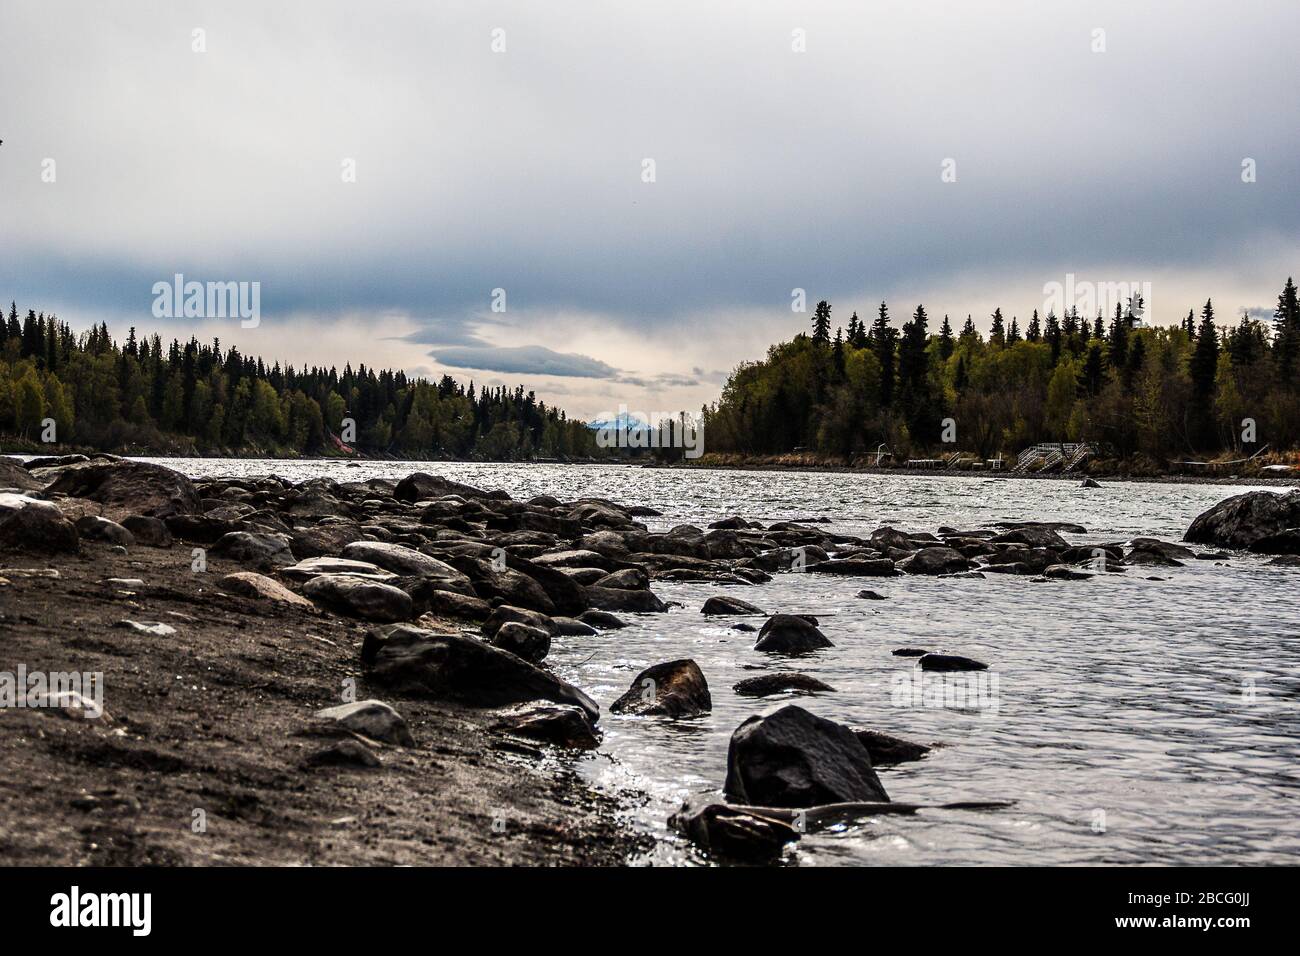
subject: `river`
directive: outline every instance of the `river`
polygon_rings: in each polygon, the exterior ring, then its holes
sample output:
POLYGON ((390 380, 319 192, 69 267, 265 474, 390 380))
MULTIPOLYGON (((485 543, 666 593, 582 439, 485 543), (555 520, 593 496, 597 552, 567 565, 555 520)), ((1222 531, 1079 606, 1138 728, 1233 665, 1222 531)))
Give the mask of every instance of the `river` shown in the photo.
MULTIPOLYGON (((914 577, 856 579, 814 574, 778 574, 770 584, 743 588, 658 582, 653 590, 676 605, 668 615, 626 615, 633 626, 594 637, 556 639, 549 662, 602 705, 603 745, 580 763, 592 783, 626 797, 630 822, 657 837, 656 847, 641 863, 702 863, 696 851, 669 832, 665 821, 687 793, 721 790, 731 730, 761 708, 792 698, 818 715, 938 746, 921 761, 880 769, 880 779, 893 800, 931 804, 963 800, 1016 800, 1013 808, 995 811, 926 811, 912 817, 887 816, 805 837, 787 856, 799 864, 1292 864, 1300 854, 1300 673, 1295 654, 1300 642, 1300 570, 1266 566, 1266 559, 1243 555, 1167 568, 1136 567, 1084 581, 1039 583, 1006 574, 973 580, 914 577), (692 657, 705 673, 714 699, 711 716, 678 722, 611 715, 607 708, 650 663, 692 657), (699 614, 704 599, 729 592, 771 612, 814 613, 835 646, 792 662, 753 651, 753 638, 699 614), (890 652, 907 645, 985 660, 996 680, 978 707, 932 706, 898 690, 913 663, 890 652), (759 701, 734 694, 734 682, 770 669, 808 672, 836 688, 834 693, 759 701), (883 602, 855 598, 863 586, 887 595, 883 602)), ((419 469, 521 498, 548 493, 566 500, 590 494, 655 508, 664 516, 645 521, 653 531, 737 514, 764 522, 825 515, 837 531, 866 535, 882 524, 931 533, 941 524, 968 529, 1001 520, 1068 520, 1089 529, 1072 543, 1120 541, 1143 534, 1177 541, 1198 512, 1249 487, 1115 482, 1087 491, 1074 480, 1016 480, 991 477, 681 470, 589 465, 287 461, 167 459, 158 462, 200 477, 273 473, 292 480, 397 478, 419 469)))

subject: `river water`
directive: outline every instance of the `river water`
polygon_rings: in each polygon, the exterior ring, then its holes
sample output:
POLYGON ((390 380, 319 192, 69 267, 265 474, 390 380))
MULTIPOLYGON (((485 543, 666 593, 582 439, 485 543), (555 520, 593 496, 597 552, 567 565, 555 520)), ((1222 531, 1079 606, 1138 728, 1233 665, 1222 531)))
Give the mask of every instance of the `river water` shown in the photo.
MULTIPOLYGON (((1004 574, 973 580, 923 578, 856 579, 784 573, 768 584, 742 588, 666 583, 653 585, 663 599, 681 604, 666 615, 628 615, 629 629, 555 641, 550 664, 603 705, 601 750, 580 760, 583 771, 596 785, 627 798, 630 821, 659 840, 646 864, 702 863, 693 849, 668 831, 666 819, 688 793, 721 791, 729 735, 742 720, 768 706, 792 699, 818 715, 937 746, 924 760, 878 771, 892 800, 928 804, 970 800, 1016 800, 1013 808, 994 811, 925 811, 915 816, 887 816, 805 837, 786 857, 797 864, 1256 864, 1300 861, 1300 570, 1265 566, 1265 559, 1236 555, 1225 561, 1198 560, 1176 568, 1134 568, 1085 581, 1040 583, 1004 574), (706 675, 714 702, 711 716, 678 722, 610 715, 606 708, 645 666, 679 657, 693 657, 706 675), (753 638, 698 613, 706 597, 730 592, 771 612, 815 613, 835 646, 792 661, 753 651, 753 638), (977 701, 944 701, 906 692, 913 662, 890 652, 903 645, 965 655, 989 663, 990 676, 977 701), (734 682, 770 670, 799 670, 827 682, 836 692, 755 700, 735 695, 734 682), (883 602, 855 598, 863 586, 887 595, 883 602)), ((932 533, 940 524, 969 529, 1001 520, 1057 520, 1082 524, 1089 534, 1065 536, 1075 543, 1121 541, 1140 534, 1177 541, 1196 514, 1245 487, 1114 482, 1086 491, 1074 480, 1011 480, 986 477, 678 470, 533 464, 338 462, 171 459, 159 461, 197 476, 274 473, 295 481, 320 476, 351 480, 427 471, 522 498, 544 493, 567 499, 590 495, 658 508, 664 516, 646 522, 653 531, 737 514, 764 522, 826 515, 834 529, 865 536, 881 524, 932 533)))

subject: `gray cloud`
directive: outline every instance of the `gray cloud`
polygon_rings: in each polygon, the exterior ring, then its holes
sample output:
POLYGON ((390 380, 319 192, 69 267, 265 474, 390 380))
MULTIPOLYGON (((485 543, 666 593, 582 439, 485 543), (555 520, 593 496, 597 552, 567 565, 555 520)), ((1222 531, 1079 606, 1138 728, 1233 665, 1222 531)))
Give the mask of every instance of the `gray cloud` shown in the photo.
POLYGON ((451 347, 434 349, 430 353, 438 362, 451 367, 521 374, 533 374, 590 378, 608 378, 617 374, 617 370, 604 362, 591 357, 574 353, 560 353, 541 346, 521 346, 517 347, 451 347))
MULTIPOLYGON (((1293 0, 1259 0, 1243 11, 1211 0, 1099 0, 1083 6, 1012 0, 936 0, 923 4, 814 3, 586 5, 580 18, 522 0, 485 6, 393 1, 362 22, 343 0, 279 8, 248 0, 134 5, 6 0, 0 7, 0 88, 6 92, 0 163, 0 295, 36 307, 55 307, 76 326, 103 316, 146 325, 153 282, 171 277, 260 280, 266 322, 300 314, 348 325, 369 363, 387 360, 365 317, 396 314, 443 365, 617 380, 618 355, 574 355, 541 348, 524 317, 586 314, 645 339, 685 330, 682 367, 759 357, 752 347, 728 355, 710 314, 765 315, 792 328, 790 289, 835 302, 837 323, 889 296, 897 316, 924 300, 934 314, 988 314, 959 287, 1013 277, 996 302, 1023 319, 1039 303, 1042 283, 1088 269, 1126 279, 1163 271, 1201 279, 1196 296, 1160 295, 1155 321, 1171 321, 1216 292, 1212 279, 1300 251, 1300 58, 1293 55, 1300 10, 1293 0), (493 288, 508 290, 511 322, 488 312, 493 288), (490 30, 506 29, 507 52, 491 52, 490 30), (1243 158, 1257 161, 1258 182, 1240 181, 1243 158), (791 52, 792 29, 806 30, 807 53, 791 52), (1093 28, 1106 29, 1107 52, 1091 52, 1093 28), (956 160, 957 182, 941 183, 941 162, 956 160), (194 28, 206 29, 207 53, 191 51, 194 28), (41 181, 44 159, 57 160, 57 182, 41 181), (341 162, 356 160, 356 183, 342 182, 341 162), (656 161, 656 182, 641 181, 644 158, 656 161)), ((652 371, 623 374, 624 384, 675 389, 717 382, 716 373, 652 371)))

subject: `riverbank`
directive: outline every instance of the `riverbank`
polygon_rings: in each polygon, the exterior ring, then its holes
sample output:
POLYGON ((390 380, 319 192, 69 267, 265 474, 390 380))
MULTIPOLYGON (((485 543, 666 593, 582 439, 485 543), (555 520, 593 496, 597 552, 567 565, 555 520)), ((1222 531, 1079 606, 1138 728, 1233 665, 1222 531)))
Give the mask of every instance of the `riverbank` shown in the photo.
MULTIPOLYGON (((6 670, 99 672, 107 719, 89 720, 53 710, 0 707, 0 856, 6 865, 619 865, 647 843, 619 822, 620 805, 579 778, 575 753, 525 743, 493 731, 494 712, 415 696, 394 701, 414 740, 409 748, 367 739, 365 747, 379 762, 351 763, 358 751, 332 752, 341 741, 313 713, 341 702, 351 680, 357 700, 390 695, 370 683, 358 660, 366 623, 315 609, 223 592, 215 583, 244 564, 214 557, 203 574, 191 571, 191 549, 178 542, 170 548, 133 547, 124 555, 107 542, 83 541, 76 555, 0 555, 0 635, 6 670), (114 626, 122 620, 164 623, 175 632, 162 636, 114 626)), ((441 629, 444 622, 426 616, 420 625, 441 629)))
POLYGON ((786 455, 780 456, 715 456, 706 454, 695 460, 660 466, 696 470, 739 471, 765 471, 799 473, 853 474, 881 476, 932 478, 969 478, 976 477, 1015 480, 1049 480, 1082 482, 1089 477, 1096 481, 1216 485, 1239 485, 1243 483, 1289 487, 1300 486, 1300 470, 1289 476, 1259 475, 1257 468, 1251 473, 1203 475, 1170 473, 1132 474, 1120 469, 1099 468, 1063 474, 1059 472, 1011 474, 1008 470, 961 470, 937 468, 878 467, 870 465, 855 465, 819 456, 786 455))

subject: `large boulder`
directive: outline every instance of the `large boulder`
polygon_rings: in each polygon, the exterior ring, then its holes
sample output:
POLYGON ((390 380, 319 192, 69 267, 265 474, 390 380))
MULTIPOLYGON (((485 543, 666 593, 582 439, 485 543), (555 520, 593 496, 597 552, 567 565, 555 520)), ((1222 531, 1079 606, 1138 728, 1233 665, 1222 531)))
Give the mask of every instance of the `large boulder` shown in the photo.
POLYGON ((303 585, 303 593, 313 601, 335 611, 367 620, 381 622, 394 622, 410 620, 413 615, 413 601, 407 593, 393 586, 367 578, 348 574, 323 574, 312 578, 303 585))
POLYGON ((1185 541, 1236 549, 1247 549, 1260 540, 1300 526, 1300 489, 1294 489, 1284 494, 1265 491, 1253 491, 1225 499, 1197 517, 1190 526, 1184 536, 1185 541))
POLYGON ((827 647, 833 646, 832 642, 820 631, 818 627, 802 616, 778 614, 771 617, 764 623, 754 646, 755 650, 782 653, 801 653, 827 647))
POLYGON ((479 707, 497 707, 538 700, 579 706, 593 722, 599 717, 599 706, 581 690, 511 653, 462 634, 442 634, 400 625, 368 631, 362 649, 362 660, 370 669, 370 680, 395 692, 452 700, 479 707))
POLYGON ((76 553, 79 547, 79 538, 76 528, 63 514, 55 504, 15 493, 0 493, 0 550, 26 551, 48 553, 76 553))
POLYGON ((46 496, 63 495, 95 501, 104 505, 104 516, 117 520, 133 514, 162 518, 178 515, 200 515, 202 511, 200 496, 190 479, 181 473, 159 465, 122 459, 94 459, 62 467, 50 473, 57 476, 45 489, 46 496))
POLYGON ((789 705, 748 719, 735 730, 730 741, 724 792, 729 800, 757 806, 807 808, 824 804, 847 802, 888 802, 889 798, 875 773, 867 750, 850 728, 815 715, 796 705, 789 705))
POLYGON ((398 500, 408 502, 425 501, 452 495, 456 495, 469 499, 480 499, 490 497, 487 492, 437 476, 420 472, 415 472, 399 481, 392 494, 398 500))
POLYGON ((677 718, 698 716, 711 711, 711 699, 706 680, 698 665, 689 658, 655 664, 637 675, 628 691, 610 706, 611 712, 677 718))

